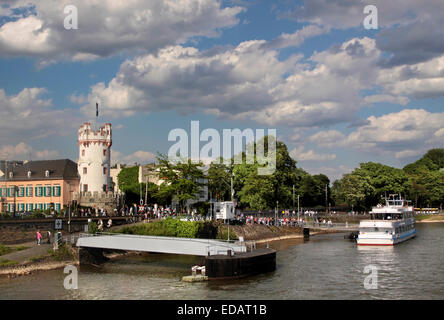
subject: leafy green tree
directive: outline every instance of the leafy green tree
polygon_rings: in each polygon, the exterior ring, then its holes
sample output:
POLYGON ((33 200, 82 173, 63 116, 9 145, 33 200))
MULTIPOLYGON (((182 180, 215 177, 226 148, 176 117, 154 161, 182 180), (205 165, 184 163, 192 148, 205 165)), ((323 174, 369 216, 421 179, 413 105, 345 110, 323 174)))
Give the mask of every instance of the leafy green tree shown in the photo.
POLYGON ((233 171, 233 165, 226 165, 221 158, 219 162, 213 161, 210 165, 207 175, 208 183, 208 189, 213 199, 224 201, 231 200, 231 175, 233 171))
MULTIPOLYGON (((234 188, 240 199, 240 203, 253 209, 258 209, 275 208, 278 201, 280 208, 290 208, 293 204, 293 184, 297 192, 299 192, 301 181, 305 172, 296 167, 296 161, 290 156, 286 145, 280 141, 276 141, 276 151, 265 148, 265 156, 270 155, 266 152, 276 152, 276 166, 274 172, 268 175, 259 175, 258 170, 262 165, 255 156, 254 164, 249 164, 245 161, 241 164, 234 165, 234 188)), ((266 136, 258 142, 268 146, 268 139, 274 139, 274 136, 266 136)), ((254 150, 256 155, 257 144, 250 145, 254 150)))
POLYGON ((332 191, 334 195, 335 201, 338 204, 346 204, 350 207, 358 207, 362 206, 364 200, 366 195, 366 188, 368 188, 363 180, 357 175, 349 173, 351 174, 345 174, 341 179, 334 182, 333 185, 332 191))
POLYGON ((186 201, 191 199, 195 199, 198 192, 203 184, 202 181, 204 175, 202 170, 203 164, 202 162, 194 163, 190 159, 174 163, 170 162, 166 155, 159 154, 157 158, 159 171, 159 177, 165 180, 160 189, 162 197, 175 197, 179 203, 180 208, 184 208, 186 201))

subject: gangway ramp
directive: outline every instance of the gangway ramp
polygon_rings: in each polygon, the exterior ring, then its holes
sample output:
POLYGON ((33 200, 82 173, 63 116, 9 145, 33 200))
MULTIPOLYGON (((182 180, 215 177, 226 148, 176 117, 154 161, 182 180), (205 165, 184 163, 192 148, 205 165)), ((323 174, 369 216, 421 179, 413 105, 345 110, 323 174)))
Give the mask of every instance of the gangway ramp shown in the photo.
POLYGON ((96 234, 81 234, 77 241, 77 246, 81 248, 90 248, 111 249, 129 251, 137 251, 159 253, 165 253, 185 255, 207 256, 210 255, 226 255, 229 249, 234 253, 247 252, 247 246, 245 242, 233 242, 211 239, 183 238, 174 237, 152 236, 132 235, 128 234, 106 233, 100 233, 96 234))

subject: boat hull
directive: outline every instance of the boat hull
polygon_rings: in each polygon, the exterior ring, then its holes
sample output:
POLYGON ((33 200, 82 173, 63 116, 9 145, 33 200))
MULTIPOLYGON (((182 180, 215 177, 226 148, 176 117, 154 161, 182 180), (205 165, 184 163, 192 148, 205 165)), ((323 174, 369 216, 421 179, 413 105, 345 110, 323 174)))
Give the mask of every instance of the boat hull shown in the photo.
POLYGON ((358 246, 392 246, 399 243, 406 241, 416 236, 416 230, 413 230, 415 231, 402 235, 402 233, 399 237, 391 238, 361 238, 358 236, 357 242, 358 246))

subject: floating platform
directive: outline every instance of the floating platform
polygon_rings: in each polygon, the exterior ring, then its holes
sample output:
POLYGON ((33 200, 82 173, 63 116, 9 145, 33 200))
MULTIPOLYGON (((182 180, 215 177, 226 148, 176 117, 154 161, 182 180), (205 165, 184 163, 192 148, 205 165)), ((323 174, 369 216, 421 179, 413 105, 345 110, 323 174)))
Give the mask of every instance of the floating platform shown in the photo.
POLYGON ((199 274, 195 275, 186 276, 182 277, 182 281, 187 282, 199 282, 208 281, 208 276, 203 275, 199 274))
POLYGON ((263 249, 257 249, 251 252, 239 253, 231 255, 220 255, 206 256, 205 261, 206 274, 209 280, 216 279, 245 277, 247 276, 275 271, 276 267, 276 251, 269 248, 265 248, 263 249))

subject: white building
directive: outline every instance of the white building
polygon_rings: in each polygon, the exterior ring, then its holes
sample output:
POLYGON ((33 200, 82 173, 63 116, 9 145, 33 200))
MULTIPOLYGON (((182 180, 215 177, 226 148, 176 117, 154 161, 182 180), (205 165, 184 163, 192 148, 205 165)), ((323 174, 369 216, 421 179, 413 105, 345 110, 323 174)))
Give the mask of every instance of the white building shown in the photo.
POLYGON ((80 128, 78 132, 78 141, 79 151, 78 170, 80 177, 80 192, 106 192, 111 191, 110 164, 110 157, 112 141, 112 133, 111 124, 107 123, 103 126, 99 127, 93 123, 85 122, 80 128))

